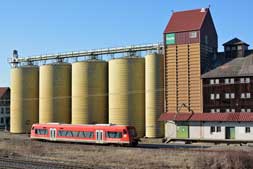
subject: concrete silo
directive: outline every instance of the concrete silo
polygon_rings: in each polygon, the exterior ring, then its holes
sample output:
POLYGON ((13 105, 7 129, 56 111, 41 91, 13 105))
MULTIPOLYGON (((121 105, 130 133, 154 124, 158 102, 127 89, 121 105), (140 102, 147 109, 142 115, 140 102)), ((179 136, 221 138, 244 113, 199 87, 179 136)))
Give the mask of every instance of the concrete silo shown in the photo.
POLYGON ((10 132, 13 133, 23 133, 30 132, 31 126, 33 124, 38 122, 39 110, 39 68, 36 66, 21 66, 23 67, 13 68, 11 70, 11 99, 10 128, 10 132))
POLYGON ((71 64, 65 63, 55 63, 41 66, 40 68, 39 101, 39 122, 42 123, 56 122, 63 123, 70 123, 71 119, 71 64))
POLYGON ((164 133, 164 127, 162 122, 158 121, 159 117, 163 113, 164 109, 164 59, 163 55, 155 54, 150 54, 145 57, 145 88, 146 92, 145 101, 145 126, 146 132, 145 136, 148 137, 163 137, 164 133))
POLYGON ((142 137, 145 133, 145 62, 144 58, 139 58, 124 58, 114 59, 109 61, 109 123, 127 125, 131 125, 135 126, 137 130, 138 136, 142 137))
POLYGON ((86 61, 78 62, 72 64, 72 124, 85 124, 104 123, 108 123, 108 64, 106 61, 98 60, 90 60, 86 61))

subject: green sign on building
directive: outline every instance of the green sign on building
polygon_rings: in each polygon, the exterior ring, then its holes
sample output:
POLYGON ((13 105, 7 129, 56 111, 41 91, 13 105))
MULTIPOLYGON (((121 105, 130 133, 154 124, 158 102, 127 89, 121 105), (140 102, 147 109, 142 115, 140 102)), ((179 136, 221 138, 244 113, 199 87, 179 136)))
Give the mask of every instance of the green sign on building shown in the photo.
POLYGON ((175 34, 173 33, 169 33, 171 34, 166 34, 166 45, 176 44, 175 43, 175 34))

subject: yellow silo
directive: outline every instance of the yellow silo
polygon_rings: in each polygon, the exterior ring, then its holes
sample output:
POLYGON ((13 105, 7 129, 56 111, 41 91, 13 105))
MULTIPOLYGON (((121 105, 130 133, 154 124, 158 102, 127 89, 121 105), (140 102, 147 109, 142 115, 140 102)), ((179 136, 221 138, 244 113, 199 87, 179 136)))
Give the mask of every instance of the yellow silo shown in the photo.
POLYGON ((138 136, 143 137, 145 133, 145 62, 144 58, 120 58, 118 59, 110 60, 109 63, 109 123, 125 125, 131 125, 135 126, 137 130, 138 136))
POLYGON ((30 132, 31 126, 33 124, 38 122, 39 108, 39 70, 37 66, 22 66, 24 67, 12 68, 11 71, 11 102, 10 125, 10 132, 13 133, 25 133, 30 132))
POLYGON ((71 64, 65 63, 55 63, 41 66, 40 68, 39 101, 39 122, 42 123, 56 122, 63 123, 70 123, 71 119, 71 68, 71 64))
POLYGON ((106 61, 96 60, 91 60, 87 61, 77 62, 72 64, 72 124, 81 124, 102 123, 108 123, 108 64, 106 61))
POLYGON ((163 112, 164 106, 164 66, 163 55, 155 54, 150 54, 146 56, 145 61, 145 88, 146 92, 145 99, 145 126, 146 132, 145 136, 148 137, 163 137, 164 133, 164 127, 162 122, 158 121, 159 117, 163 112))

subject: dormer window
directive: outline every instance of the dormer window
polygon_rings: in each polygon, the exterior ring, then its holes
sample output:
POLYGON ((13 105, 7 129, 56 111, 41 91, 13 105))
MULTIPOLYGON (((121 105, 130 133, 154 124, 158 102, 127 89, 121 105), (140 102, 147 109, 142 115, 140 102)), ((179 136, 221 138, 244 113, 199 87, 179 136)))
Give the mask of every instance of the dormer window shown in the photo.
POLYGON ((238 50, 242 50, 242 46, 238 46, 237 48, 238 50))

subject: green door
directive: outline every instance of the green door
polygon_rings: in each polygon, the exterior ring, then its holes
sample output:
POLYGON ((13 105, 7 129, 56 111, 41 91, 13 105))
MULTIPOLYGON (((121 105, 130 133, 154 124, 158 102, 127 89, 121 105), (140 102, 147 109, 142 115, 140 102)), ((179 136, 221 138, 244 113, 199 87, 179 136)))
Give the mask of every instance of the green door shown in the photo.
POLYGON ((177 134, 176 132, 177 138, 189 138, 189 126, 177 126, 177 134))
POLYGON ((235 139, 235 127, 226 127, 226 139, 235 139))

